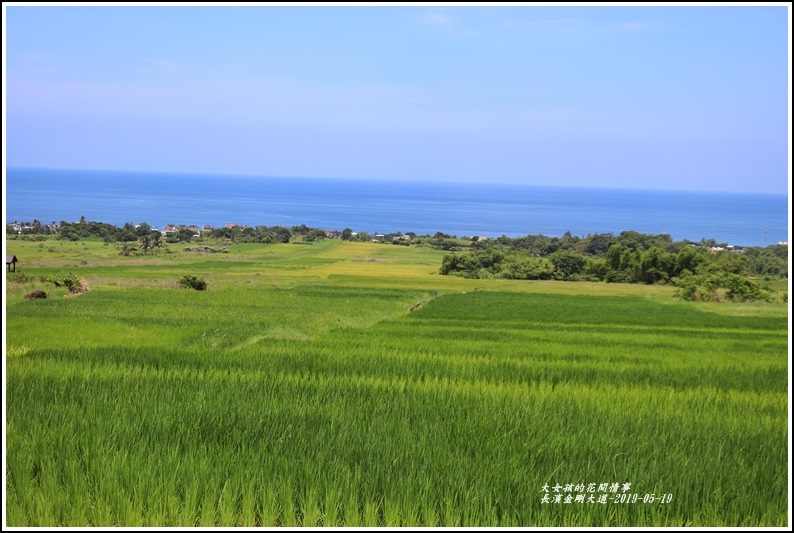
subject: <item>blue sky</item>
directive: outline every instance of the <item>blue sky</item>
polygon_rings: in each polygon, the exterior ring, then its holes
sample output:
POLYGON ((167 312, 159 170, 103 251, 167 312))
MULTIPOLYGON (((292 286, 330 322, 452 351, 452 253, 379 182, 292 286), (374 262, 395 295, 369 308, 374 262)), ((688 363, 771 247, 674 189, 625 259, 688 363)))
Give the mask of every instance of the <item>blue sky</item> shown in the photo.
POLYGON ((636 6, 632 7, 436 6, 339 7, 335 6, 48 7, 4 5, 5 161, 8 166, 195 172, 289 176, 520 183, 550 185, 787 193, 789 173, 789 9, 784 5, 749 7, 636 6))

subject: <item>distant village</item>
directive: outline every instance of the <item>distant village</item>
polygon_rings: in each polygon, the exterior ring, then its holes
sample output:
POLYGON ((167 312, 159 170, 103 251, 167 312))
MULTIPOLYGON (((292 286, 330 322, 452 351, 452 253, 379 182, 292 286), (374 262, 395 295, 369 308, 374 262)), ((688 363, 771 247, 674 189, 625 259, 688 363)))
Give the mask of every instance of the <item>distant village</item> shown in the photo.
MULTIPOLYGON (((355 232, 347 228, 341 231, 337 229, 328 229, 310 228, 304 225, 288 228, 281 226, 269 227, 259 226, 255 228, 249 225, 239 225, 235 223, 228 223, 221 227, 209 225, 183 224, 167 224, 162 229, 143 223, 145 227, 144 232, 158 232, 167 239, 174 240, 178 237, 184 239, 208 237, 227 237, 252 235, 264 231, 274 232, 278 230, 292 234, 308 235, 314 238, 321 238, 363 241, 406 243, 420 236, 412 232, 381 233, 355 232)), ((30 222, 14 222, 7 225, 7 234, 25 235, 29 234, 62 235, 62 224, 72 225, 97 225, 110 226, 102 223, 88 222, 82 219, 71 224, 54 222, 48 225, 42 224, 37 220, 30 222)), ((141 234, 141 224, 135 225, 128 223, 123 227, 134 233, 141 234)), ((424 235, 420 237, 428 238, 449 238, 451 237, 438 231, 435 235, 424 235)), ((465 237, 474 241, 488 241, 490 237, 481 236, 465 237)))
MULTIPOLYGON (((161 230, 156 227, 146 225, 148 230, 161 233, 166 239, 180 235, 191 238, 231 236, 233 233, 250 234, 263 227, 254 227, 247 225, 239 225, 235 223, 227 223, 221 229, 211 225, 181 224, 168 224, 161 230)), ((379 233, 370 234, 366 232, 354 232, 348 229, 343 230, 310 228, 304 225, 291 228, 291 233, 306 234, 310 232, 316 237, 361 241, 407 243, 419 236, 412 232, 408 232, 404 234, 400 232, 383 234, 379 233)), ((37 219, 32 222, 15 222, 8 224, 6 233, 19 235, 30 234, 60 234, 62 223, 53 222, 49 225, 41 224, 37 219)), ((715 254, 722 251, 741 253, 745 252, 745 247, 726 244, 717 245, 712 239, 711 244, 701 243, 691 243, 690 246, 705 247, 709 253, 715 254)), ((467 240, 483 242, 493 239, 485 236, 461 237, 467 240)), ((434 235, 423 235, 424 238, 450 238, 451 236, 439 232, 434 235)), ((82 219, 72 224, 86 224, 86 220, 82 219)), ((782 241, 777 243, 778 246, 788 246, 787 242, 782 241)), ((137 230, 142 225, 134 225, 133 228, 137 230)), ((264 229, 274 230, 274 227, 264 229)), ((132 225, 128 223, 125 227, 132 225)))
MULTIPOLYGON (((162 232, 166 237, 177 234, 184 230, 192 233, 194 237, 199 238, 203 235, 216 232, 216 228, 211 225, 204 225, 200 227, 196 225, 179 225, 169 224, 164 227, 162 232)), ((334 229, 321 229, 325 238, 334 239, 341 239, 346 236, 345 232, 334 229)), ((242 231, 255 228, 246 224, 241 226, 234 223, 226 223, 225 228, 231 230, 238 228, 242 231)), ((371 239, 374 242, 383 242, 386 237, 385 234, 375 233, 371 239)), ((394 240, 401 240, 410 241, 411 234, 394 236, 394 240)), ((352 240, 358 240, 359 233, 350 231, 349 236, 352 240)), ((153 231, 160 231, 156 228, 152 228, 153 231)))

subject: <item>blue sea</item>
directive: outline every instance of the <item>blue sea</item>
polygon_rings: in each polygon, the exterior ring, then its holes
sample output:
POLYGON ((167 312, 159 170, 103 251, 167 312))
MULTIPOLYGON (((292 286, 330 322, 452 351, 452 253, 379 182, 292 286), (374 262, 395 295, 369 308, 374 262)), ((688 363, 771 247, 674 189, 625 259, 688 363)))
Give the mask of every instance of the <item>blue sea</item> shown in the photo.
POLYGON ((736 246, 764 246, 788 240, 788 197, 784 195, 576 188, 464 183, 237 176, 168 173, 8 168, 5 175, 6 223, 38 220, 45 223, 85 219, 117 225, 145 222, 161 229, 168 224, 223 226, 228 223, 256 226, 294 225, 374 233, 413 232, 420 235, 441 232, 459 236, 514 237, 531 234, 561 236, 568 231, 575 236, 631 230, 651 234, 669 234, 674 241, 710 239, 736 246))

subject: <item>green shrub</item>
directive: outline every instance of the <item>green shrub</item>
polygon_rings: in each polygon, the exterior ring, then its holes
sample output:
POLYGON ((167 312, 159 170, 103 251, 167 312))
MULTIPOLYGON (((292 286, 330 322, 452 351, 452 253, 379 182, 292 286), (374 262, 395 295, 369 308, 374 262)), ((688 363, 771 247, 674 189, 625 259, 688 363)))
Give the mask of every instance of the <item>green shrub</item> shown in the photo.
POLYGON ((184 275, 179 277, 179 283, 180 287, 185 288, 191 288, 197 290, 207 290, 207 283, 204 279, 197 276, 188 275, 184 275))
POLYGON ((28 276, 23 272, 17 272, 7 273, 7 279, 8 281, 20 284, 29 283, 27 282, 32 281, 32 278, 28 276))
POLYGON ((745 301, 768 300, 770 296, 769 292, 760 287, 758 284, 747 278, 736 274, 730 274, 725 278, 724 286, 728 289, 726 295, 730 300, 742 302, 745 301))
POLYGON ((72 273, 70 273, 63 277, 55 276, 49 276, 43 279, 43 281, 53 283, 57 287, 66 287, 70 293, 77 293, 82 292, 82 285, 78 277, 72 273))

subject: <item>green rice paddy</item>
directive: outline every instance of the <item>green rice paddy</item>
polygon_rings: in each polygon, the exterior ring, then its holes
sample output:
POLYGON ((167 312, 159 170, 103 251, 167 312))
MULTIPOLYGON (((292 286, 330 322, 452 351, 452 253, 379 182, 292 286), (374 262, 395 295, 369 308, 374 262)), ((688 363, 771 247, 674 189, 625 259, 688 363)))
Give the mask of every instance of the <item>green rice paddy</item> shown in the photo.
POLYGON ((788 308, 783 304, 703 305, 673 299, 671 288, 583 283, 468 280, 437 275, 443 251, 328 240, 310 245, 235 245, 228 254, 175 253, 125 259, 103 243, 8 242, 9 253, 17 254, 23 281, 6 274, 6 519, 9 526, 781 526, 788 525, 788 308), (92 290, 75 297, 38 280, 39 276, 70 272, 84 278, 92 290), (176 288, 181 274, 202 275, 210 284, 206 293, 176 288), (27 300, 23 296, 36 288, 49 292, 47 300, 27 300))

